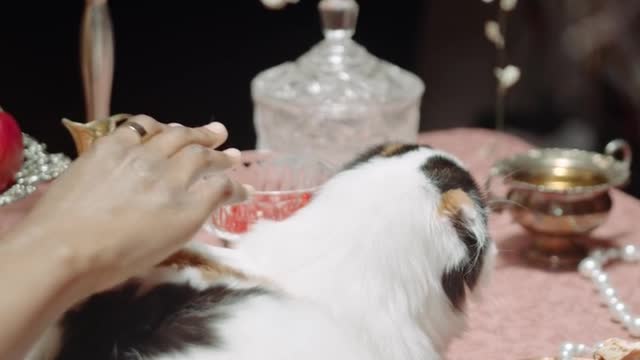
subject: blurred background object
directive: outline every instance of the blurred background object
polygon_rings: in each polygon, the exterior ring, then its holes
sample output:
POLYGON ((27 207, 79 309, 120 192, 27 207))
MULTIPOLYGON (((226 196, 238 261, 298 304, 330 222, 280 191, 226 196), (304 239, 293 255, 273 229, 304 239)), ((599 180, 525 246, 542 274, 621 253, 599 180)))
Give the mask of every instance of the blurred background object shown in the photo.
MULTIPOLYGON (((110 0, 116 52, 111 113, 147 113, 165 121, 179 121, 192 126, 215 119, 228 125, 231 135, 227 145, 247 149, 255 147, 249 82, 258 72, 301 55, 322 38, 316 0, 303 0, 280 11, 267 10, 258 0, 226 1, 193 1, 110 0)), ((506 129, 538 145, 575 147, 599 151, 611 138, 624 137, 637 151, 640 144, 640 2, 633 0, 520 0, 517 9, 509 16, 508 43, 509 61, 519 66, 523 75, 507 99, 506 129)), ((421 129, 426 130, 467 126, 494 128, 495 52, 483 35, 484 22, 495 17, 495 9, 478 0, 405 0, 401 2, 362 1, 356 39, 375 55, 418 74, 427 84, 422 106, 421 129)), ((4 107, 18 118, 23 130, 46 143, 53 152, 75 153, 72 139, 61 125, 60 118, 85 119, 79 60, 79 34, 84 1, 78 0, 39 3, 37 11, 31 2, 0 1, 0 43, 3 51, 0 60, 0 97, 4 107)), ((628 192, 640 196, 640 181, 634 176, 628 192)))

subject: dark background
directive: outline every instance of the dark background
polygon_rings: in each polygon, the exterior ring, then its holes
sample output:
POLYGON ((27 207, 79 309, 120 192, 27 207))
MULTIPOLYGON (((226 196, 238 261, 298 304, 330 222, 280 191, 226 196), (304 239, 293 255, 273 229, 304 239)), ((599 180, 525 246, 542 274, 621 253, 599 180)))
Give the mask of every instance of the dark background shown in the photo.
MULTIPOLYGON (((164 121, 177 121, 189 125, 202 125, 215 117, 230 129, 231 137, 226 145, 251 149, 255 143, 249 82, 260 71, 299 56, 322 38, 316 0, 304 0, 281 11, 268 11, 257 0, 195 1, 110 0, 116 47, 115 72, 111 113, 145 113, 164 121)), ((582 17, 601 11, 605 3, 613 7, 612 18, 636 10, 630 1, 580 1, 592 7, 576 9, 568 7, 570 0, 522 0, 509 21, 508 41, 509 59, 522 68, 522 79, 509 95, 507 130, 542 146, 571 146, 600 151, 606 142, 616 137, 624 137, 637 149, 640 144, 637 126, 640 88, 638 76, 629 76, 640 62, 626 46, 637 41, 635 21, 623 27, 608 42, 585 55, 573 56, 564 36, 568 28, 582 17)), ((465 126, 493 127, 495 51, 483 36, 484 21, 495 17, 496 7, 477 0, 409 0, 387 1, 360 0, 361 10, 355 39, 374 54, 418 74, 425 81, 426 91, 422 106, 422 130, 465 126)), ((79 61, 79 31, 84 2, 79 0, 34 2, 0 0, 0 105, 16 116, 24 131, 46 143, 51 151, 74 154, 72 140, 60 123, 62 116, 78 121, 85 119, 79 61)), ((634 178, 628 192, 640 196, 640 183, 634 178)))
MULTIPOLYGON (((283 11, 268 11, 258 0, 208 1, 194 1, 111 0, 110 4, 116 51, 112 113, 146 113, 164 121, 177 121, 191 125, 204 124, 214 116, 230 128, 230 145, 245 149, 253 147, 255 140, 249 82, 260 71, 299 56, 322 38, 315 2, 306 0, 283 11)), ((80 121, 84 118, 84 106, 79 66, 79 31, 84 1, 44 1, 36 6, 27 2, 0 2, 0 12, 5 19, 0 22, 0 104, 16 116, 25 131, 46 142, 51 149, 73 153, 73 146, 65 130, 60 125, 61 116, 80 121)), ((362 9, 358 32, 356 38, 380 56, 415 71, 418 18, 421 14, 422 0, 412 0, 399 7, 388 7, 382 2, 373 2, 362 9)))

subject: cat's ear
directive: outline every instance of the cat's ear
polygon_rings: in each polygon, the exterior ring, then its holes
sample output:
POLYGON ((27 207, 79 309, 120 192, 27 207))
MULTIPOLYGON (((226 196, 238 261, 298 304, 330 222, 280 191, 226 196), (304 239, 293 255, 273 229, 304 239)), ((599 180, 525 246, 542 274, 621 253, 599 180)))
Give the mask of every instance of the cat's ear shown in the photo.
POLYGON ((451 219, 462 216, 464 208, 472 210, 474 206, 474 202, 470 196, 463 190, 458 188, 444 192, 441 196, 438 208, 438 213, 451 219))
POLYGON ((456 233, 456 238, 464 244, 467 256, 463 261, 452 268, 445 270, 442 277, 442 286, 452 305, 459 310, 462 310, 467 291, 474 289, 478 281, 483 266, 484 254, 487 248, 487 242, 488 236, 484 222, 484 217, 473 198, 466 192, 461 189, 455 189, 443 192, 438 209, 440 215, 446 217, 453 227, 456 233))

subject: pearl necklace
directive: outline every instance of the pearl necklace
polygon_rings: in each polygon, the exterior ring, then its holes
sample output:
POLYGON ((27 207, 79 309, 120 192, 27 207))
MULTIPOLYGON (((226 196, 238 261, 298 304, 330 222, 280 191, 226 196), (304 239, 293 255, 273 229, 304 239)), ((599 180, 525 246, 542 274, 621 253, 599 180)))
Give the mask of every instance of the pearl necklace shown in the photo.
POLYGON ((590 347, 584 344, 577 344, 566 342, 561 345, 560 350, 560 354, 557 360, 572 360, 576 357, 583 357, 592 358, 592 357, 596 350, 600 349, 603 345, 603 343, 597 343, 594 347, 590 347))
POLYGON ((16 175, 16 183, 11 187, 2 193, 0 193, 0 206, 8 204, 24 197, 30 194, 36 190, 36 185, 41 182, 51 180, 59 176, 70 164, 71 160, 63 154, 50 154, 46 152, 46 146, 38 142, 33 138, 23 132, 24 156, 24 161, 20 170, 16 175))
MULTIPOLYGON (((608 274, 603 270, 603 266, 615 260, 621 260, 625 262, 640 262, 640 249, 635 245, 628 244, 620 248, 598 249, 593 250, 589 255, 580 262, 578 270, 582 276, 592 281, 599 292, 602 304, 608 307, 611 317, 613 321, 621 324, 632 337, 640 337, 640 316, 631 313, 631 309, 618 296, 617 292, 610 284, 608 274)), ((586 356, 591 357, 595 351, 602 346, 602 343, 597 343, 594 347, 590 347, 584 344, 577 344, 569 342, 564 342, 560 349, 560 360, 570 360, 576 356, 586 356)))
POLYGON ((636 262, 640 261, 640 250, 634 245, 626 245, 621 248, 597 249, 591 252, 589 256, 581 261, 578 268, 579 272, 586 278, 591 279, 599 292, 601 298, 601 302, 608 307, 613 321, 621 324, 633 337, 640 337, 640 317, 636 314, 632 314, 630 309, 618 296, 616 291, 610 284, 608 274, 603 270, 603 266, 615 260, 621 260, 625 262, 636 262))

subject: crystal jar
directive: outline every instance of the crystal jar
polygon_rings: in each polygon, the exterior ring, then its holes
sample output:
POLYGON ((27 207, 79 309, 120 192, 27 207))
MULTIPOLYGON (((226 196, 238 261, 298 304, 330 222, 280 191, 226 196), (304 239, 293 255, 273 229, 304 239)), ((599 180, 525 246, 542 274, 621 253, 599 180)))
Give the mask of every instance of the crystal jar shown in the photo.
POLYGON ((355 0, 321 0, 318 5, 324 30, 324 39, 294 62, 287 62, 262 72, 253 79, 251 87, 254 104, 254 121, 257 137, 257 149, 312 155, 336 166, 340 166, 370 146, 388 141, 416 142, 419 126, 419 110, 424 84, 417 76, 383 60, 376 58, 352 39, 355 30, 359 7, 355 0))

